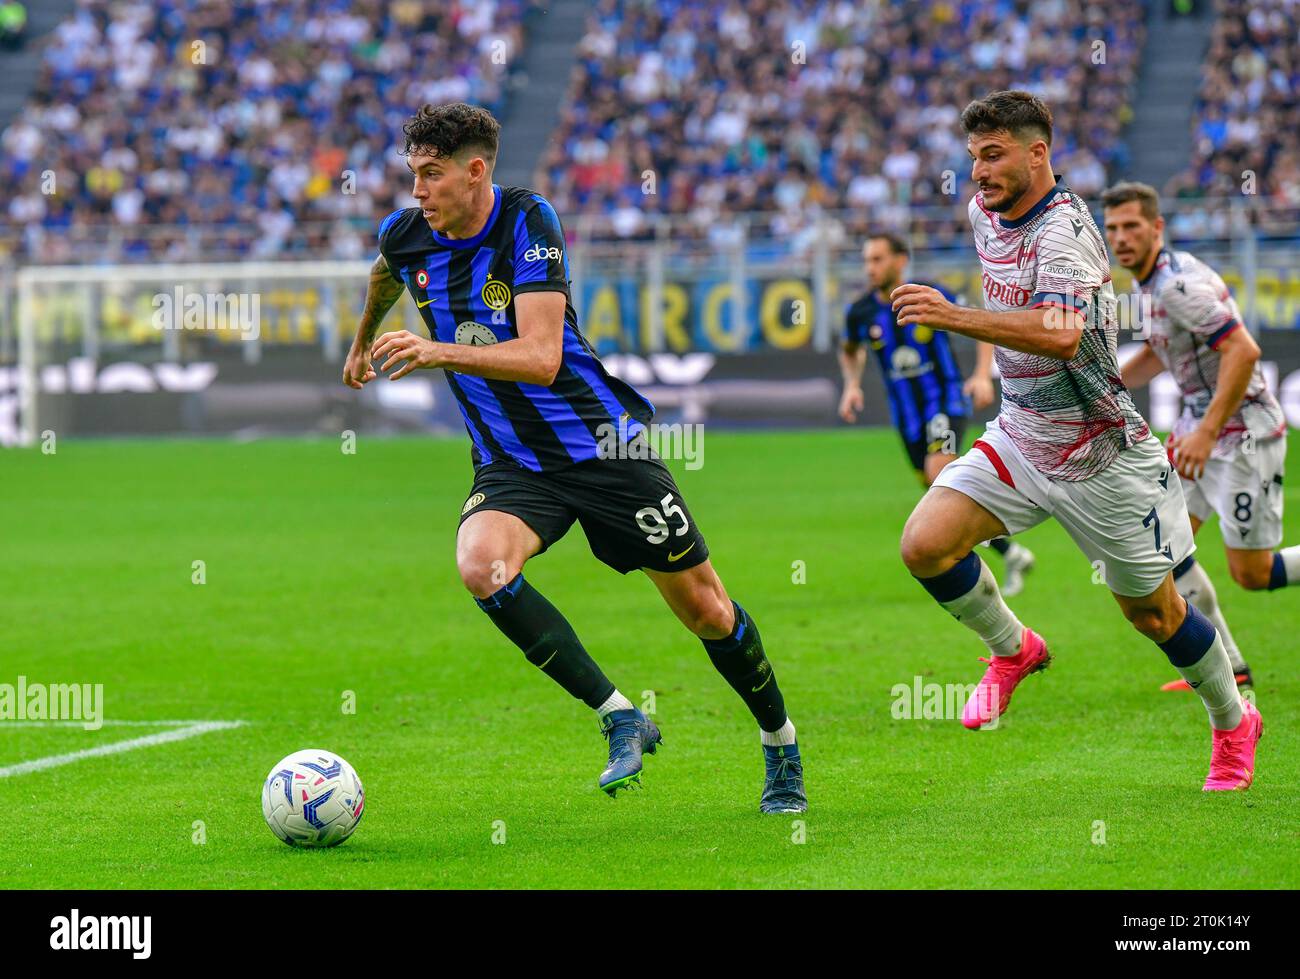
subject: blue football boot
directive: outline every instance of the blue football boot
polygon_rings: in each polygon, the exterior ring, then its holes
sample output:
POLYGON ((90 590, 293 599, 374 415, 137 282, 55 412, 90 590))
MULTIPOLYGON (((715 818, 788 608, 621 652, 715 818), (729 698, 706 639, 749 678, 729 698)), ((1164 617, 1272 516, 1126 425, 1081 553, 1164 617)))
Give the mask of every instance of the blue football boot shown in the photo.
POLYGON ((793 813, 807 811, 807 801, 804 790, 801 761, 797 745, 779 746, 763 745, 766 765, 765 783, 760 802, 760 811, 764 813, 793 813))
POLYGON ((662 739, 659 729, 637 708, 609 712, 601 721, 602 732, 609 742, 609 758, 607 768, 599 775, 598 787, 614 798, 618 789, 630 787, 634 783, 640 783, 643 753, 654 754, 662 739))

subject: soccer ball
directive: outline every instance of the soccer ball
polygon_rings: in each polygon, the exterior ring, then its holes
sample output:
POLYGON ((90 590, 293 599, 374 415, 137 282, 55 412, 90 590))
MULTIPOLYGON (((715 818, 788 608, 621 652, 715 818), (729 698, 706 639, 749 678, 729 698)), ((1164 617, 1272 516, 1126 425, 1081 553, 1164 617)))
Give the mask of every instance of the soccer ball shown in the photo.
POLYGON ((332 752, 316 749, 305 749, 293 753, 281 760, 266 777, 262 793, 263 814, 269 827, 278 838, 290 846, 317 847, 335 846, 348 838, 356 828, 364 809, 364 791, 360 779, 347 761, 332 752))

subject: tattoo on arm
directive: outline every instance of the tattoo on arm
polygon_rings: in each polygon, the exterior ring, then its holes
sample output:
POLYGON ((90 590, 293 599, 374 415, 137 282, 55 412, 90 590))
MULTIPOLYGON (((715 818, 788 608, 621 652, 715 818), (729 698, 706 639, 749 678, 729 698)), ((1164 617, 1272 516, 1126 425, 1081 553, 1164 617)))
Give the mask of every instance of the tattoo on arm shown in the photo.
POLYGON ((381 253, 371 267, 364 308, 362 313, 359 337, 366 344, 372 342, 383 319, 389 310, 400 297, 405 288, 403 283, 394 279, 390 273, 388 264, 381 253))

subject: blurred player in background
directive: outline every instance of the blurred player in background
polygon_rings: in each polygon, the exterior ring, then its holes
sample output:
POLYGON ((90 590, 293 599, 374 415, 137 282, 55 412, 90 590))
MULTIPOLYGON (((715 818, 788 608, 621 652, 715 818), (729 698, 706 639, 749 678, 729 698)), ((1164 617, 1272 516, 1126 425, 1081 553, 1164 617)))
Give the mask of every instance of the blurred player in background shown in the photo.
MULTIPOLYGON (((893 422, 903 441, 905 451, 923 486, 928 488, 941 470, 960 455, 971 407, 982 409, 993 403, 992 345, 977 342, 976 368, 964 383, 946 333, 921 324, 900 328, 888 298, 891 291, 905 281, 910 249, 897 234, 885 232, 870 235, 863 247, 864 269, 871 287, 847 308, 844 340, 839 357, 844 386, 838 413, 845 422, 855 422, 864 405, 862 382, 868 348, 876 354, 893 422)), ((1022 591, 1024 575, 1033 569, 1034 558, 1029 549, 1003 536, 988 543, 1005 558, 1004 595, 1013 596, 1022 591)), ((956 299, 938 286, 934 287, 952 302, 956 299)))
POLYGON ((1086 204, 1054 175, 1051 164, 1052 116, 1042 101, 1028 92, 1002 91, 968 104, 961 117, 978 189, 968 208, 981 264, 986 310, 958 307, 932 287, 907 283, 892 293, 900 324, 927 324, 995 344, 1002 384, 1001 410, 971 451, 944 469, 908 519, 900 549, 908 569, 946 610, 980 637, 990 651, 987 670, 963 711, 963 725, 976 730, 1003 714, 1018 683, 1051 661, 1046 642, 1008 609, 988 568, 971 550, 977 542, 1005 533, 1018 533, 1054 516, 1099 571, 1131 624, 1158 646, 1202 699, 1214 733, 1206 791, 1249 788, 1263 722, 1255 706, 1241 697, 1222 638, 1211 621, 1178 593, 1171 574, 1196 547, 1180 483, 1121 380, 1116 350, 1118 326, 1107 248, 1086 204))
MULTIPOLYGON (((1259 364, 1260 348, 1242 322, 1238 307, 1220 275, 1192 254, 1166 248, 1157 192, 1146 184, 1124 181, 1107 190, 1103 196, 1106 237, 1118 261, 1134 275, 1136 292, 1151 297, 1150 336, 1140 351, 1121 368, 1126 387, 1140 387, 1167 369, 1179 386, 1184 406, 1168 440, 1169 456, 1182 480, 1194 535, 1213 512, 1217 514, 1232 578, 1245 589, 1272 590, 1300 582, 1300 545, 1276 550, 1282 542, 1283 482, 1287 443, 1286 420, 1278 400, 1268 389, 1259 364)), ((1222 636, 1240 686, 1251 686, 1251 674, 1219 611, 1214 585, 1190 555, 1174 572, 1179 591, 1209 616, 1222 636)), ((1173 681, 1165 689, 1188 689, 1185 683, 1173 681)))
MULTIPOLYGON (((622 574, 641 568, 683 624, 700 638, 715 668, 740 696, 758 722, 766 766, 760 809, 765 812, 804 812, 806 805, 796 734, 753 618, 728 596, 708 557, 709 551, 669 471, 644 441, 655 408, 635 390, 606 371, 575 322, 564 233, 552 205, 532 191, 491 182, 499 141, 499 125, 487 110, 460 103, 424 107, 403 128, 417 206, 392 212, 379 226, 379 255, 372 268, 364 312, 344 369, 343 382, 358 390, 383 370, 394 381, 419 368, 443 368, 473 443, 474 483, 460 513, 456 560, 464 585, 496 627, 523 651, 527 660, 596 713, 609 745, 608 763, 597 784, 610 795, 640 780, 643 753, 655 753, 659 729, 615 687, 584 648, 567 619, 523 577, 523 566, 580 522, 596 557, 622 574), (431 338, 402 331, 376 336, 381 320, 405 290, 417 305, 431 338)), ((393 512, 396 534, 404 522, 424 520, 418 502, 413 512, 393 512)))

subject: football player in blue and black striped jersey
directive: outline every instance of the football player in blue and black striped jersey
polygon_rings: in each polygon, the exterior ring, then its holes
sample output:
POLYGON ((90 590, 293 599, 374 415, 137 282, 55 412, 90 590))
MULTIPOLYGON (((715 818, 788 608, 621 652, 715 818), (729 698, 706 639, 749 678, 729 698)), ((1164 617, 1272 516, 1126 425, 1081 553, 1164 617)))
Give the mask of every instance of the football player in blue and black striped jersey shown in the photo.
MULTIPOLYGON (((864 269, 871 287, 847 308, 844 342, 839 356, 844 385, 839 411, 842 420, 852 423, 863 408, 862 376, 869 350, 876 355, 893 422, 900 434, 907 456, 923 486, 928 487, 947 464, 958 458, 972 405, 978 410, 992 404, 994 393, 991 375, 994 350, 990 344, 978 343, 976 367, 970 378, 964 380, 945 332, 921 325, 899 326, 888 295, 904 281, 910 252, 903 238, 888 231, 870 235, 863 247, 864 269)), ((988 542, 1006 559, 1002 594, 1015 595, 1023 588, 1023 577, 1033 566, 1033 555, 1026 547, 1005 537, 988 542)), ((957 299, 936 286, 951 302, 957 299)))
POLYGON ((473 484, 461 510, 456 559, 462 580, 486 615, 539 669, 596 712, 609 743, 609 761, 597 784, 611 795, 640 780, 643 753, 654 753, 660 730, 616 688, 584 648, 566 618, 524 578, 523 565, 580 523, 595 556, 621 573, 642 569, 683 624, 701 640, 714 666, 743 699, 758 723, 767 767, 760 807, 764 812, 804 811, 806 803, 795 733, 754 621, 727 593, 709 561, 708 548, 671 475, 645 442, 655 407, 632 387, 608 373, 579 329, 571 299, 565 235, 553 206, 531 190, 492 183, 500 126, 487 110, 459 103, 423 107, 403 129, 416 206, 390 213, 379 225, 379 256, 373 265, 362 319, 344 370, 344 382, 358 389, 384 371, 394 381, 419 368, 442 368, 472 443, 473 484), (377 336, 380 321, 405 290, 423 316, 429 337, 400 330, 377 336))

